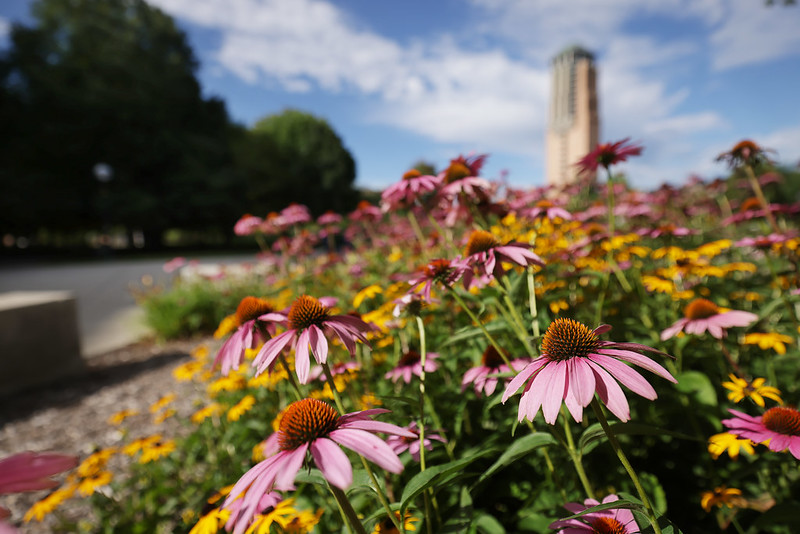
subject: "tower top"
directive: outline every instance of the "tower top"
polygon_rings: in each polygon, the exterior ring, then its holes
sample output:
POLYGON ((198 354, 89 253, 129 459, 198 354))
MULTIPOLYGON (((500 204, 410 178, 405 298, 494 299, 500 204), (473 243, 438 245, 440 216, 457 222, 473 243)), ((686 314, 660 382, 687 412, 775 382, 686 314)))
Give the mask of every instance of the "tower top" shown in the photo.
POLYGON ((594 60, 594 55, 587 49, 577 44, 573 44, 566 47, 553 58, 553 62, 560 60, 569 58, 582 59, 594 60))

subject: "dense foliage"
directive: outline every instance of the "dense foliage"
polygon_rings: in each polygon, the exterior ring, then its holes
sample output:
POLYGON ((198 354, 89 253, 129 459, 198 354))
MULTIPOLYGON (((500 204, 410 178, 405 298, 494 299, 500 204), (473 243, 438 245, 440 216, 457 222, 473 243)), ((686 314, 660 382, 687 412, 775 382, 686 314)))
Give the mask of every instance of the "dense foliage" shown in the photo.
MULTIPOLYGON (((483 158, 458 158, 437 177, 411 171, 383 193, 383 210, 362 204, 346 218, 312 217, 302 206, 290 206, 270 218, 243 216, 234 229, 259 240, 265 274, 253 274, 260 288, 229 308, 216 333, 225 344, 197 350, 193 359, 175 370, 176 379, 194 381, 209 394, 206 404, 188 419, 189 436, 171 442, 133 435, 119 448, 95 454, 129 454, 140 460, 125 478, 96 484, 113 490, 95 493, 97 529, 109 532, 221 531, 224 525, 247 532, 393 532, 397 530, 436 532, 687 532, 789 533, 798 531, 800 438, 800 380, 797 204, 766 201, 783 179, 756 144, 744 141, 724 156, 736 171, 730 181, 698 181, 645 193, 630 189, 613 178, 609 169, 624 157, 619 143, 583 162, 607 174, 608 184, 581 183, 564 188, 504 189, 478 175, 483 158), (391 442, 403 465, 397 470, 391 453, 379 457, 363 443, 391 442), (353 423, 383 436, 351 441, 343 437, 353 423), (379 407, 389 413, 367 412, 354 421, 341 414, 379 407), (231 488, 254 465, 258 475, 231 488), (342 234, 346 246, 338 247, 327 237, 342 234), (417 437, 397 439, 398 426, 417 437), (269 479, 272 467, 280 465, 278 480, 269 479)), ((224 288, 219 279, 207 281, 209 288, 224 288)), ((168 398, 153 411, 168 409, 168 398)))

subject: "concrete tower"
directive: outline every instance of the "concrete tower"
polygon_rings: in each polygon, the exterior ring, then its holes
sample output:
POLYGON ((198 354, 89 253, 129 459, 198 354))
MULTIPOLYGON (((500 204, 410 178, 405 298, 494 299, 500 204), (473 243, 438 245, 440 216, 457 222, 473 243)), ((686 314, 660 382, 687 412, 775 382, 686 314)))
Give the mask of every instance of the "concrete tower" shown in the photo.
POLYGON ((546 174, 548 183, 552 185, 563 185, 577 181, 578 176, 574 163, 597 146, 599 126, 597 107, 596 78, 593 54, 578 46, 572 46, 561 52, 552 60, 552 87, 548 130, 546 144, 546 174))

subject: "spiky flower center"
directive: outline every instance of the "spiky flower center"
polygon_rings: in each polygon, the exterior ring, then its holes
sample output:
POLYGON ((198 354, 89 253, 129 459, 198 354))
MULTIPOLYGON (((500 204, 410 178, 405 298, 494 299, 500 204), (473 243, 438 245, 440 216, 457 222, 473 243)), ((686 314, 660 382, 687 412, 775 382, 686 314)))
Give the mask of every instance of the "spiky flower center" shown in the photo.
POLYGON ((398 366, 410 366, 420 362, 421 356, 419 352, 413 350, 409 350, 402 355, 398 363, 398 366))
POLYGON ((739 207, 739 212, 743 213, 744 212, 761 209, 761 203, 757 197, 750 197, 742 202, 739 207))
POLYGON ((577 357, 585 357, 599 348, 600 342, 596 334, 583 324, 574 320, 565 318, 559 318, 552 322, 543 336, 542 345, 542 354, 554 361, 565 361, 577 357))
POLYGON ((505 363, 504 359, 494 346, 489 345, 484 352, 482 356, 482 364, 486 367, 488 367, 492 369, 496 369, 505 363))
POLYGON ((248 321, 255 319, 263 315, 274 311, 274 308, 269 301, 257 297, 249 296, 242 299, 237 308, 235 316, 239 325, 241 325, 248 321))
POLYGON ((321 326, 323 321, 328 318, 328 309, 315 298, 307 295, 302 295, 294 301, 289 311, 288 316, 289 327, 292 329, 301 330, 307 328, 312 325, 321 326))
POLYGON ((483 230, 474 230, 469 237, 465 250, 465 255, 470 256, 477 253, 484 252, 501 245, 501 242, 490 233, 483 230))
POLYGON ((689 303, 684 310, 684 314, 686 318, 691 320, 704 319, 716 315, 720 313, 720 308, 712 302, 706 299, 698 298, 689 303))
POLYGON ((621 522, 614 518, 604 516, 597 518, 592 521, 592 532, 598 534, 627 534, 627 530, 621 522))
POLYGON ((402 180, 411 180, 418 177, 422 176, 421 172, 419 170, 415 169, 411 169, 406 172, 402 175, 402 180))
POLYGON ((545 200, 541 200, 537 202, 536 201, 535 207, 540 208, 546 209, 554 207, 554 205, 551 201, 545 200))
POLYGON ((451 183, 473 175, 472 170, 463 162, 455 160, 456 161, 452 161, 446 172, 444 179, 445 183, 451 183))
POLYGON ((330 432, 336 429, 339 421, 339 415, 335 409, 323 401, 308 398, 294 402, 285 409, 279 424, 279 445, 282 450, 293 450, 304 444, 325 436, 330 432))
POLYGON ((800 436, 800 413, 795 409, 787 407, 773 407, 766 411, 762 417, 762 421, 766 428, 777 433, 788 436, 800 436))
POLYGON ((431 279, 439 281, 446 281, 449 275, 452 273, 453 269, 449 261, 445 259, 434 259, 426 265, 423 269, 425 276, 431 279))

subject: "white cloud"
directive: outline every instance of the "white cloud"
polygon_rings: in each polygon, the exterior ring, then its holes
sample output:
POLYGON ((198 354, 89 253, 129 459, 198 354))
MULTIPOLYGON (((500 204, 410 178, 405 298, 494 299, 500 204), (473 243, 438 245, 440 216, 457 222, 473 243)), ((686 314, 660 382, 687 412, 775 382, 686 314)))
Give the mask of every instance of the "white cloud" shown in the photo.
POLYGON ((775 6, 768 7, 762 2, 743 0, 735 0, 728 5, 729 12, 723 23, 713 33, 710 38, 713 49, 712 64, 715 69, 721 70, 800 54, 800 10, 796 6, 784 7, 777 1, 775 6))
POLYGON ((800 164, 800 126, 794 126, 796 127, 782 128, 755 140, 763 147, 775 150, 777 155, 774 157, 782 164, 793 166, 800 164))

